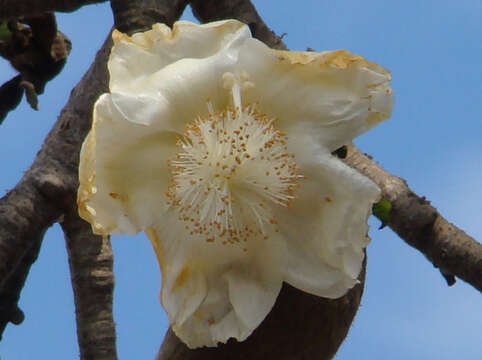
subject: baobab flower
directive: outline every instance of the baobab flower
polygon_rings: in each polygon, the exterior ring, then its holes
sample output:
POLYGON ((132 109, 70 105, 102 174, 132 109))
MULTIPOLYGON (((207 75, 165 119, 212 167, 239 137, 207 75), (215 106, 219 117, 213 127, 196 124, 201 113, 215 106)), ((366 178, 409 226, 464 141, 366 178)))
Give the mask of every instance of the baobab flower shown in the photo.
POLYGON ((316 53, 272 50, 252 37, 247 26, 234 19, 201 25, 185 22, 177 22, 172 29, 159 23, 148 31, 130 36, 114 31, 114 45, 108 64, 110 75, 110 92, 102 95, 95 104, 92 128, 82 147, 78 199, 80 215, 91 223, 95 233, 104 235, 144 231, 151 241, 160 265, 162 276, 161 300, 174 331, 189 347, 214 346, 232 337, 242 341, 260 324, 272 307, 284 281, 299 289, 321 297, 334 298, 342 296, 356 284, 368 241, 366 220, 381 191, 374 183, 344 164, 330 153, 390 116, 392 105, 390 75, 384 68, 343 50, 316 53))

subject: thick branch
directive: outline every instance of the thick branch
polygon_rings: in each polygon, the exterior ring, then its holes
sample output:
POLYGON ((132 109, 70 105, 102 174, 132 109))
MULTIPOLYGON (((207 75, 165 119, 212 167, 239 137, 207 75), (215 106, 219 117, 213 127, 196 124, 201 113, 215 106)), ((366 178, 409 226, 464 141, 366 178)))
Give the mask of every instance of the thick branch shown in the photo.
POLYGON ((113 257, 109 238, 93 235, 89 224, 78 217, 76 205, 70 214, 66 215, 61 223, 65 236, 69 257, 69 261, 76 311, 77 333, 81 359, 110 360, 116 360, 116 337, 112 311, 113 291, 114 287, 113 264, 113 257))
POLYGON ((111 0, 111 5, 114 15, 114 25, 118 30, 131 35, 136 32, 149 30, 153 23, 159 22, 172 26, 175 21, 181 16, 189 0, 111 0))
MULTIPOLYGON (((257 330, 243 343, 231 342, 216 349, 204 349, 190 350, 178 340, 170 329, 158 355, 158 360, 172 360, 185 359, 189 360, 216 359, 260 359, 269 358, 286 359, 303 358, 310 359, 314 358, 318 359, 334 355, 339 345, 347 334, 336 333, 341 322, 346 322, 346 332, 353 318, 348 317, 332 322, 325 318, 327 313, 335 317, 342 316, 351 310, 355 313, 358 303, 353 302, 352 292, 337 300, 329 300, 312 297, 295 289, 285 285, 276 303, 275 307, 257 330), (301 319, 303 323, 302 328, 297 328, 294 324, 301 319), (338 307, 329 307, 335 302, 342 304, 338 307), (310 309, 306 313, 297 309, 310 309), (306 302, 309 297, 311 304, 306 302), (299 333, 304 336, 298 337, 299 333)), ((249 0, 192 0, 193 11, 200 21, 205 22, 229 18, 234 18, 249 24, 253 36, 263 41, 271 47, 286 48, 279 37, 269 30, 259 16, 249 0)), ((406 221, 405 231, 400 232, 400 236, 410 236, 410 222, 413 216, 405 213, 401 216, 406 221)), ((422 217, 442 226, 443 221, 435 222, 432 211, 423 211, 422 217)), ((467 256, 466 252, 461 252, 450 262, 453 264, 467 256)), ((438 249, 446 249, 439 252, 447 259, 447 248, 446 244, 437 244, 438 249)), ((482 276, 479 270, 477 279, 482 280, 482 276)), ((434 247, 431 256, 436 252, 434 247)))
POLYGON ((442 217, 437 211, 424 197, 420 197, 411 191, 404 180, 389 173, 353 146, 348 146, 348 155, 345 162, 363 174, 367 176, 380 186, 384 197, 391 202, 392 208, 388 225, 408 244, 414 247, 424 254, 430 261, 444 273, 454 275, 466 281, 482 292, 482 245, 442 217))
POLYGON ((252 3, 248 0, 192 0, 191 5, 194 15, 202 22, 208 22, 232 18, 241 21, 249 26, 253 36, 267 44, 274 49, 287 50, 286 46, 282 41, 274 32, 270 30, 261 18, 252 3))
POLYGON ((16 267, 22 257, 34 243, 33 239, 38 238, 66 209, 70 209, 76 201, 78 155, 81 144, 90 126, 92 107, 97 97, 103 92, 107 91, 107 78, 106 63, 109 49, 108 45, 104 45, 95 62, 79 84, 72 92, 69 102, 63 110, 58 120, 48 136, 33 164, 16 187, 0 200, 0 277, 2 284, 16 267))
POLYGON ((24 312, 18 307, 18 303, 21 290, 23 287, 31 266, 36 260, 38 256, 42 242, 43 234, 40 234, 37 240, 35 238, 35 245, 31 247, 22 259, 19 265, 13 275, 9 277, 5 285, 0 292, 0 340, 5 329, 9 322, 18 325, 22 323, 24 319, 24 312))
POLYGON ((85 5, 104 2, 107 0, 0 0, 0 19, 16 18, 22 16, 28 16, 41 14, 45 12, 72 12, 85 5))
MULTIPOLYGON (((23 284, 13 288, 12 279, 25 277, 30 265, 22 263, 31 248, 38 246, 46 229, 51 225, 64 213, 76 206, 78 155, 82 141, 90 127, 92 107, 97 97, 103 92, 107 91, 107 75, 106 62, 111 43, 110 38, 99 52, 94 63, 77 87, 73 90, 68 103, 48 136, 34 162, 17 186, 0 200, 0 289, 4 292, 10 293, 15 289, 17 299, 23 284)), ((36 257, 28 257, 32 264, 36 257)))
POLYGON ((47 227, 51 225, 60 215, 60 209, 48 202, 42 190, 42 185, 46 180, 45 176, 32 167, 32 172, 30 176, 25 176, 23 180, 12 190, 7 193, 4 197, 0 199, 0 289, 3 289, 5 283, 12 272, 14 270, 31 247, 37 244, 47 227))

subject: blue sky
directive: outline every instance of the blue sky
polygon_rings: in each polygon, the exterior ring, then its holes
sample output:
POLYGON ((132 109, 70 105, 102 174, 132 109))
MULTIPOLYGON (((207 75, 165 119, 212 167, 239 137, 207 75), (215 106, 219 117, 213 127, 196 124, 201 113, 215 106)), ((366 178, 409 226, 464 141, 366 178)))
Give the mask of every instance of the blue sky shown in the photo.
MULTIPOLYGON (((308 47, 318 50, 347 49, 382 65, 392 71, 396 102, 392 118, 356 140, 356 144, 390 171, 404 178, 417 193, 427 196, 445 217, 478 239, 482 239, 481 203, 482 165, 481 161, 482 101, 482 0, 402 1, 366 0, 297 2, 273 0, 259 0, 254 3, 269 26, 279 34, 286 33, 284 40, 291 50, 304 50, 308 47)), ((351 331, 335 359, 480 359, 482 355, 482 296, 476 290, 460 281, 449 289, 437 270, 415 250, 410 248, 388 229, 377 231, 378 222, 372 218, 371 243, 368 248, 368 271, 365 295, 351 331)), ((6 360, 26 360, 34 358, 78 359, 73 300, 64 241, 58 225, 47 232, 39 259, 34 265, 19 302, 27 317, 21 326, 8 325, 0 345, 0 356, 6 360)), ((23 102, 17 110, 9 115, 0 128, 0 157, 3 167, 0 185, 1 193, 14 186, 28 167, 68 98, 70 91, 89 66, 112 24, 109 4, 87 6, 72 14, 58 14, 59 27, 73 41, 73 50, 62 73, 48 84, 44 95, 40 96, 40 112, 33 111, 23 102)), ((158 300, 160 277, 156 261, 147 238, 140 236, 113 236, 116 284, 114 309, 117 326, 119 358, 124 359, 153 359, 168 324, 158 300)), ((6 81, 16 73, 3 61, 0 65, 0 82, 6 81)), ((192 20, 188 9, 185 17, 192 20)))

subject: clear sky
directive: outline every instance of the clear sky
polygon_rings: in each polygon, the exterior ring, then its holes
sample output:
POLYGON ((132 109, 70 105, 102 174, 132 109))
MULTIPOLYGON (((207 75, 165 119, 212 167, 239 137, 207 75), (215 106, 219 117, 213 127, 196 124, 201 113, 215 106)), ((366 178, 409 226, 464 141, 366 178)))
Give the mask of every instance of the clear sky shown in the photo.
MULTIPOLYGON (((356 140, 356 144, 394 174, 403 177, 418 194, 427 196, 444 216, 480 241, 482 237, 481 205, 482 199, 482 140, 482 0, 394 1, 379 0, 305 1, 254 0, 255 4, 268 25, 279 34, 286 33, 284 40, 291 50, 305 50, 308 46, 316 50, 347 49, 392 70, 396 102, 392 118, 356 140)), ((377 230, 378 222, 372 218, 371 243, 368 248, 368 270, 365 295, 351 331, 336 358, 340 360, 353 359, 455 359, 474 360, 482 358, 482 294, 460 281, 450 289, 439 273, 421 254, 407 246, 389 229, 377 230)), ((64 240, 57 225, 47 232, 38 261, 34 264, 21 297, 20 306, 27 317, 21 326, 8 325, 0 349, 1 360, 60 359, 78 359, 73 299, 64 240)), ((40 97, 40 112, 32 111, 24 101, 0 126, 1 193, 14 186, 28 167, 68 98, 70 91, 87 69, 112 25, 109 3, 84 7, 74 14, 58 14, 59 28, 72 40, 73 50, 62 73, 47 85, 45 94, 40 97)), ((168 326, 165 314, 158 301, 160 278, 157 263, 146 236, 113 236, 116 281, 114 309, 117 326, 119 358, 124 359, 153 359, 168 326)), ((8 80, 15 74, 5 62, 0 62, 0 83, 8 80)), ((184 18, 193 19, 188 9, 184 18)))

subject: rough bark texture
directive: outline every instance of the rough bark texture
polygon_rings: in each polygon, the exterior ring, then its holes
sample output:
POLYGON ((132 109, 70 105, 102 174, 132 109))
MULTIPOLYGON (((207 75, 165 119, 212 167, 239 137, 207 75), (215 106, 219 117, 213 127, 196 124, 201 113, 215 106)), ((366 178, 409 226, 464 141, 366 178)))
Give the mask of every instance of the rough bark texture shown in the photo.
POLYGON ((236 19, 248 25, 254 37, 269 45, 270 47, 281 50, 287 50, 286 45, 282 42, 281 38, 268 28, 257 12, 252 3, 248 0, 192 0, 191 5, 194 14, 202 23, 226 19, 236 19))
POLYGON ((116 335, 112 312, 114 282, 113 269, 113 257, 109 238, 93 235, 89 224, 78 217, 76 206, 71 213, 65 216, 61 224, 65 236, 69 258, 69 262, 76 309, 77 333, 81 359, 112 360, 117 360, 116 347, 116 335))
POLYGON ((90 128, 92 108, 95 101, 99 95, 107 90, 107 74, 106 63, 111 43, 110 37, 96 56, 96 60, 82 80, 72 92, 69 101, 44 143, 33 164, 16 187, 0 200, 0 274, 2 294, 9 292, 14 288, 18 291, 16 297, 10 295, 9 309, 15 309, 18 296, 29 268, 37 256, 28 256, 32 248, 38 247, 45 231, 65 213, 69 213, 76 208, 76 190, 78 186, 77 172, 80 147, 85 136, 90 128))
POLYGON ((189 0, 132 0, 128 1, 122 0, 111 0, 111 5, 114 15, 114 26, 120 31, 131 35, 136 32, 149 30, 153 23, 159 22, 172 26, 175 21, 181 16, 189 0))
POLYGON ((438 212, 424 197, 420 197, 411 191, 404 180, 389 173, 353 146, 348 146, 348 155, 344 162, 370 178, 382 189, 383 196, 392 203, 392 208, 388 225, 393 230, 408 244, 422 252, 444 275, 454 275, 472 285, 482 292, 482 245, 442 217, 438 212))
POLYGON ((26 16, 38 14, 49 11, 70 12, 74 11, 85 5, 104 2, 107 0, 0 0, 0 19, 15 18, 21 16, 26 16))
POLYGON ((0 199, 0 288, 4 287, 5 283, 13 271, 14 271, 30 248, 38 243, 46 228, 50 226, 61 214, 61 210, 56 206, 48 201, 48 196, 44 191, 44 185, 50 180, 45 173, 38 169, 31 167, 32 171, 25 175, 17 186, 0 199))
POLYGON ((20 293, 24 285, 31 266, 37 259, 42 241, 43 234, 39 234, 39 239, 35 239, 35 245, 31 247, 24 256, 13 275, 9 277, 7 281, 0 292, 0 340, 1 340, 3 332, 9 322, 18 325, 22 323, 24 319, 24 314, 17 304, 19 300, 20 293))
POLYGON ((263 322, 244 343, 232 340, 216 348, 204 348, 191 350, 177 338, 170 328, 167 333, 156 360, 265 360, 269 359, 284 360, 304 359, 308 360, 315 359, 319 360, 332 359, 348 332, 350 326, 359 306, 363 290, 365 271, 363 270, 359 278, 361 283, 357 285, 344 297, 333 300, 320 298, 300 291, 285 283, 274 307, 263 322))

